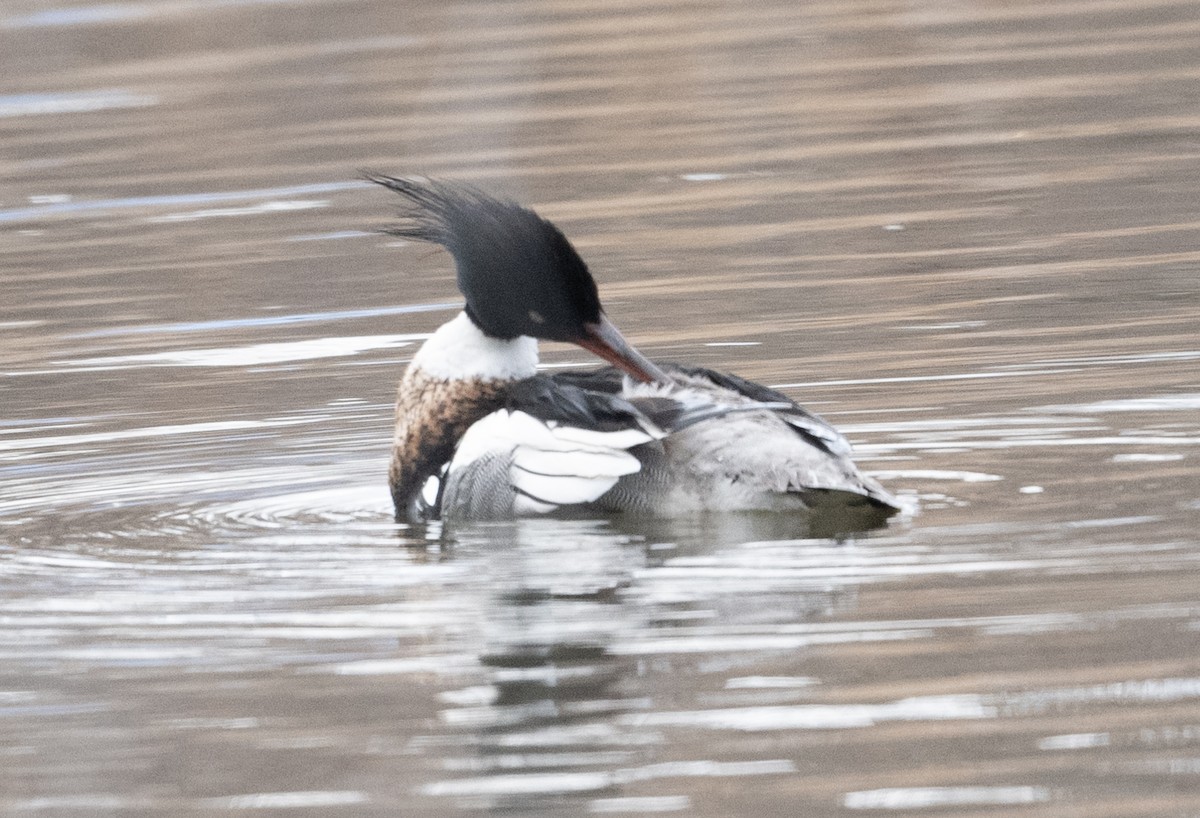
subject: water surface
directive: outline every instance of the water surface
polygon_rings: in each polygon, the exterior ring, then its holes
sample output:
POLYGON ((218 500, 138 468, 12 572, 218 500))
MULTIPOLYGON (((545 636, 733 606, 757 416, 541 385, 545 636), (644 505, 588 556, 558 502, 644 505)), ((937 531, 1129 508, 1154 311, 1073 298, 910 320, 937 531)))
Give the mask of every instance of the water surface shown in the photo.
MULTIPOLYGON (((0 255, 0 811, 17 815, 417 815, 519 814, 1191 816, 1200 812, 1200 119, 1200 12, 1193 1, 641 3, 138 2, 63 6, 32 0, 0 10, 0 255), (449 175, 534 204, 570 234, 598 277, 610 316, 649 355, 721 368, 779 387, 846 430, 862 464, 917 509, 879 532, 840 540, 811 537, 797 521, 751 515, 674 522, 543 520, 422 530, 393 523, 384 479, 394 383, 421 340, 458 308, 446 255, 378 235, 397 203, 357 178, 357 169, 449 175)), ((546 366, 589 365, 585 352, 548 344, 546 366)))

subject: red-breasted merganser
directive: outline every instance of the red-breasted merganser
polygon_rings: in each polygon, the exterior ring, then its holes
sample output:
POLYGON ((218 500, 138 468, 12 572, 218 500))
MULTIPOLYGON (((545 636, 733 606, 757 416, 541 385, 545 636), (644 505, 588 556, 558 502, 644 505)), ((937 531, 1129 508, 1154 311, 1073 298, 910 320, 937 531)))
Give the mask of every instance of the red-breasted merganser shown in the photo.
POLYGON ((550 513, 629 512, 671 516, 710 511, 799 511, 836 508, 858 517, 863 528, 878 524, 899 509, 895 498, 854 466, 846 439, 824 420, 768 387, 704 368, 652 363, 628 343, 604 314, 592 274, 560 229, 531 210, 458 183, 368 175, 408 200, 403 222, 384 231, 395 236, 442 245, 454 258, 465 311, 438 329, 415 354, 399 385, 389 481, 398 519, 492 519, 550 513), (614 365, 594 371, 538 375, 537 339, 572 342, 614 365))

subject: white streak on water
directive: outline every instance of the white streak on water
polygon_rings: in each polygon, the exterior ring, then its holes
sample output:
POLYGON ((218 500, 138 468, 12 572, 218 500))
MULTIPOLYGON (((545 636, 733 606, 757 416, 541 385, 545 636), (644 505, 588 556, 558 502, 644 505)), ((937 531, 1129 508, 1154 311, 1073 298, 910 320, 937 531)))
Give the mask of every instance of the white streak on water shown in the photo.
POLYGON ((755 651, 789 651, 817 645, 886 641, 901 641, 932 638, 934 631, 913 629, 868 633, 849 631, 841 633, 813 635, 781 634, 698 634, 675 637, 647 638, 614 645, 610 650, 615 655, 653 655, 695 653, 755 651))
POLYGON ((285 792, 253 793, 205 800, 203 805, 215 808, 234 809, 307 809, 318 807, 348 806, 367 803, 369 799, 367 795, 359 791, 295 791, 285 792))
POLYGON ((206 209, 187 212, 174 213, 147 219, 149 223, 161 223, 195 221, 209 218, 224 217, 233 217, 322 208, 331 204, 326 200, 273 200, 243 207, 206 209))
POLYGON ((708 760, 665 762, 629 769, 617 770, 617 776, 621 783, 678 777, 735 777, 759 775, 782 775, 797 772, 794 762, 788 759, 762 759, 760 760, 721 762, 708 760))
POLYGON ((1040 365, 1064 366, 1073 365, 1093 366, 1113 364, 1171 362, 1200 360, 1200 350, 1180 350, 1175 351, 1098 356, 1087 356, 1075 358, 1045 360, 1034 362, 1040 365))
POLYGON ((368 350, 403 348, 427 336, 411 334, 378 335, 316 338, 298 341, 265 343, 234 347, 170 350, 154 353, 89 358, 58 362, 63 368, 58 371, 71 372, 154 366, 224 367, 249 366, 355 355, 368 350))
POLYGON ((575 772, 571 773, 555 773, 503 775, 434 782, 423 787, 421 793, 431 796, 478 796, 482 795, 505 796, 596 791, 607 788, 615 783, 613 774, 608 772, 575 772))
POLYGON ((368 187, 371 183, 363 181, 345 181, 343 182, 315 183, 262 189, 141 196, 98 200, 78 200, 40 206, 0 211, 0 223, 41 220, 49 216, 85 213, 100 213, 117 210, 194 205, 231 201, 261 200, 344 191, 368 187))
POLYGON ((725 685, 725 689, 789 689, 813 686, 819 682, 815 679, 810 677, 755 676, 748 677, 738 677, 727 679, 725 685))
MULTIPOLYGON (((284 3, 290 0, 157 0, 152 3, 104 3, 73 8, 52 8, 0 20, 0 28, 49 28, 132 22, 152 16, 161 18, 165 16, 200 13, 207 14, 222 8, 240 9, 252 5, 263 5, 284 3)), ((352 49, 357 43, 391 43, 393 48, 400 44, 412 44, 412 38, 375 38, 347 43, 345 46, 352 49)), ((343 44, 335 43, 325 47, 322 51, 335 50, 343 44)))
POLYGON ((74 795, 42 796, 16 801, 0 801, 0 807, 9 810, 6 815, 25 813, 61 815, 65 812, 84 816, 97 815, 100 811, 109 812, 154 809, 160 806, 153 799, 133 797, 101 792, 92 792, 74 795))
POLYGON ((1200 698, 1200 678, 1186 677, 1134 680, 1087 686, 1028 691, 1002 696, 1005 712, 1009 715, 1023 715, 1084 705, 1119 703, 1166 703, 1191 700, 1200 698))
POLYGON ((331 672, 338 675, 357 676, 425 674, 452 675, 476 669, 480 664, 477 656, 466 654, 441 654, 414 658, 367 660, 345 662, 330 666, 320 666, 313 668, 313 672, 331 672))
POLYGON ((1046 751, 1083 749, 1088 748, 1106 746, 1110 745, 1110 735, 1106 733, 1078 733, 1049 736, 1038 741, 1037 745, 1038 749, 1046 751))
POLYGON ((996 718, 999 709, 976 694, 916 697, 878 704, 765 706, 685 711, 666 711, 631 714, 622 717, 622 723, 635 727, 654 726, 677 726, 749 732, 788 730, 816 730, 862 728, 893 721, 930 721, 996 718))
POLYGON ((11 439, 0 441, 0 451, 49 448, 138 439, 200 434, 206 433, 282 427, 317 422, 321 418, 278 418, 265 420, 243 421, 220 421, 158 426, 117 431, 11 439))
POLYGON ((1162 518, 1157 515, 1139 515, 1126 517, 1092 519, 1069 521, 1065 525, 1070 528, 1109 528, 1145 524, 1155 522, 1162 518))
MULTIPOLYGON (((1022 414, 1018 416, 1006 417, 990 416, 967 418, 954 417, 846 425, 842 429, 862 433, 922 433, 937 432, 945 434, 951 432, 974 433, 978 430, 1002 432, 1006 434, 1060 434, 1107 428, 1091 418, 1066 418, 1056 415, 1037 417, 1022 414), (1069 421, 1072 425, 1062 425, 1069 421)), ((919 408, 911 411, 927 411, 919 408)))
MULTIPOLYGON (((1200 351, 1187 351, 1138 355, 1072 359, 1057 361, 1041 361, 1033 365, 1016 365, 1009 369, 992 371, 937 375, 901 376, 788 383, 770 385, 773 389, 810 388, 840 386, 996 379, 1001 378, 1020 378, 1077 373, 1089 366, 1105 366, 1118 364, 1174 362, 1195 360, 1200 359, 1200 351)), ((1161 407, 1121 406, 1127 403, 1137 404, 1137 401, 1116 401, 1093 404, 1095 411, 1139 411, 1145 408, 1195 408, 1197 396, 1182 396, 1184 405, 1176 405, 1161 407)), ((1058 407, 1041 407, 1041 410, 1081 411, 1079 406, 1062 406, 1058 407)), ((1147 401, 1164 400, 1170 403, 1172 398, 1162 399, 1146 399, 1147 401)))
POLYGON ((325 233, 290 236, 286 241, 293 242, 336 240, 351 238, 369 237, 378 235, 370 232, 355 230, 343 230, 325 233))
POLYGON ((1077 404, 1055 405, 1038 407, 1032 411, 1056 413, 1090 414, 1120 412, 1181 411, 1191 411, 1200 410, 1200 392, 1182 394, 1102 401, 1085 404, 1077 404))
POLYGON ((846 379, 776 384, 770 385, 771 389, 813 388, 835 386, 884 384, 991 379, 1004 378, 1023 378, 1047 375, 1060 375, 1079 371, 1078 369, 1062 368, 1046 368, 1009 371, 1000 371, 920 376, 902 376, 856 379, 846 379))
POLYGON ((960 450, 964 451, 990 449, 1029 448, 1046 448, 1088 446, 1110 447, 1119 446, 1185 446, 1200 445, 1200 437, 1176 436, 1132 435, 1128 436, 1103 436, 1060 439, 1052 438, 1034 438, 991 440, 961 440, 939 441, 934 440, 894 443, 875 444, 860 447, 871 452, 906 450, 931 451, 938 450, 960 450))
POLYGON ((707 760, 668 762, 640 767, 583 773, 545 773, 497 775, 435 782, 422 788, 424 794, 434 796, 475 796, 526 795, 591 791, 637 782, 666 778, 691 777, 736 777, 766 775, 785 775, 797 772, 794 763, 787 759, 768 759, 740 762, 722 762, 707 760))
POLYGON ((942 787, 890 788, 846 793, 842 804, 848 809, 875 810, 881 809, 908 810, 948 806, 975 806, 1036 803, 1050 800, 1050 793, 1046 788, 1027 786, 971 786, 967 787, 942 787))
POLYGON ((1000 475, 968 471, 923 469, 900 469, 896 470, 872 470, 871 475, 880 480, 904 479, 951 480, 969 483, 999 481, 1005 479, 1000 475))
MULTIPOLYGON (((815 587, 826 587, 829 582, 864 582, 898 578, 946 574, 971 574, 992 571, 1042 570, 1077 567, 1083 560, 1062 558, 1030 560, 965 559, 959 554, 944 562, 937 562, 935 557, 919 554, 863 554, 829 554, 827 564, 818 560, 795 560, 767 567, 751 564, 739 565, 735 558, 719 559, 712 558, 678 559, 665 566, 647 570, 645 576, 650 593, 670 593, 675 590, 670 584, 703 582, 710 592, 785 585, 792 587, 810 583, 815 587)), ((741 555, 748 562, 754 555, 749 553, 741 555)))
MULTIPOLYGON (((367 318, 462 309, 462 303, 434 303, 307 313, 262 316, 166 324, 148 324, 95 330, 68 336, 72 338, 84 338, 147 334, 203 332, 307 323, 318 323, 367 318)), ((427 334, 414 337, 415 338, 428 338, 427 334)))
POLYGON ((627 762, 637 756, 632 750, 600 750, 602 751, 508 753, 478 757, 447 758, 442 761, 441 767, 448 772, 477 773, 541 769, 548 767, 563 768, 567 767, 612 766, 627 762))
POLYGON ((1193 776, 1200 775, 1200 758, 1192 757, 1172 758, 1152 759, 1119 763, 1117 767, 1121 772, 1136 775, 1165 776, 1193 776))
MULTIPOLYGON (((32 93, 0 96, 0 118, 44 114, 79 113, 110 109, 148 107, 158 104, 158 98, 152 95, 138 94, 119 89, 54 93, 32 93)), ((56 203, 51 206, 66 206, 65 203, 56 203)))
POLYGON ((132 4, 119 4, 114 3, 70 8, 52 8, 28 14, 6 18, 0 25, 4 28, 32 28, 68 26, 130 21, 147 16, 151 13, 149 8, 132 4))

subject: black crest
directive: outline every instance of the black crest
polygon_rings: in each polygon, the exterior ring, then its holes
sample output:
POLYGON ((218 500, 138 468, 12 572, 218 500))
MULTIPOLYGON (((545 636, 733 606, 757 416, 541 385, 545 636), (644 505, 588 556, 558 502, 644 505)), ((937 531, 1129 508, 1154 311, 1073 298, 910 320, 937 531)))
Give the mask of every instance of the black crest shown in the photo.
POLYGON ((466 298, 468 316, 487 334, 501 339, 525 335, 549 340, 576 341, 585 335, 584 325, 599 322, 601 311, 596 285, 583 260, 558 228, 533 211, 510 201, 499 200, 461 183, 366 174, 366 178, 399 193, 413 206, 400 224, 384 229, 391 235, 438 244, 446 248, 455 259, 458 286, 466 298))

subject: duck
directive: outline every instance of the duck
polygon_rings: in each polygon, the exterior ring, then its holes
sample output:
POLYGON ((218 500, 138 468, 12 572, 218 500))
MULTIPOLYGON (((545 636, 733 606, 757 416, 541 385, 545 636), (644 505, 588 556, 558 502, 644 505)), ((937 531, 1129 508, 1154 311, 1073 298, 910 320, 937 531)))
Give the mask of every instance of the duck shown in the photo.
POLYGON ((400 220, 380 231, 402 239, 442 246, 452 257, 465 308, 426 339, 408 364, 398 384, 388 482, 398 522, 498 520, 542 515, 577 516, 624 514, 675 517, 728 512, 833 513, 853 528, 875 528, 901 509, 900 501, 854 464, 849 442, 830 424, 780 392, 734 375, 696 366, 651 361, 624 338, 601 306, 597 284, 583 259, 558 227, 527 207, 460 182, 366 173, 365 178, 398 194, 403 200, 400 220), (539 372, 538 341, 569 342, 607 362, 598 370, 539 372))

